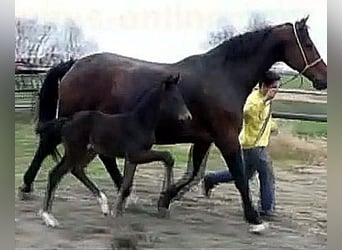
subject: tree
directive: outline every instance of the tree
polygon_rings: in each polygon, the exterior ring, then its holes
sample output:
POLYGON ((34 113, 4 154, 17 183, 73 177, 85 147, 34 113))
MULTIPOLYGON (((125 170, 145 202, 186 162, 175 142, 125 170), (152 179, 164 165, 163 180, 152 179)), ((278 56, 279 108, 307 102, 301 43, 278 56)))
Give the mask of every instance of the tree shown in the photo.
POLYGON ((237 31, 233 25, 228 24, 224 26, 218 31, 209 33, 209 45, 214 46, 215 46, 226 40, 230 39, 232 37, 237 34, 237 31))
MULTIPOLYGON (((53 24, 48 23, 43 25, 38 23, 36 19, 21 19, 23 18, 17 19, 16 17, 16 34, 15 51, 15 55, 16 61, 22 61, 28 59, 38 58, 44 53, 47 48, 47 41, 55 28, 53 24)), ((30 59, 26 62, 30 64, 30 59)))
POLYGON ((29 64, 36 64, 49 66, 58 63, 62 60, 67 60, 71 58, 78 58, 88 53, 98 50, 97 42, 85 38, 82 28, 72 20, 67 20, 63 25, 51 22, 47 23, 40 23, 35 19, 16 18, 16 35, 15 58, 16 62, 23 62, 29 64))
MULTIPOLYGON (((211 46, 215 46, 220 43, 231 38, 239 33, 236 28, 232 25, 230 24, 226 24, 228 25, 223 26, 220 30, 212 32, 209 33, 209 45, 211 46)), ((248 23, 246 29, 246 31, 253 31, 267 27, 269 24, 264 15, 260 12, 252 12, 249 18, 248 23)))
POLYGON ((254 11, 256 12, 252 12, 249 19, 247 29, 247 31, 254 31, 260 29, 267 28, 265 27, 269 26, 269 22, 266 19, 264 15, 260 12, 254 11))

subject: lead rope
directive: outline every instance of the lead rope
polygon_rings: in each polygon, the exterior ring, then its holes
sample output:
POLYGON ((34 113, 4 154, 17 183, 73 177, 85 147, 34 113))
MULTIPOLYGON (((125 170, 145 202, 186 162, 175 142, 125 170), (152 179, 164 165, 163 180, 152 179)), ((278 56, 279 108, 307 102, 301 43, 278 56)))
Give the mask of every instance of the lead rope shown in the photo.
POLYGON ((259 141, 264 133, 268 122, 270 120, 271 114, 272 103, 270 100, 269 105, 269 111, 267 116, 264 121, 262 126, 256 139, 254 143, 255 146, 259 141))

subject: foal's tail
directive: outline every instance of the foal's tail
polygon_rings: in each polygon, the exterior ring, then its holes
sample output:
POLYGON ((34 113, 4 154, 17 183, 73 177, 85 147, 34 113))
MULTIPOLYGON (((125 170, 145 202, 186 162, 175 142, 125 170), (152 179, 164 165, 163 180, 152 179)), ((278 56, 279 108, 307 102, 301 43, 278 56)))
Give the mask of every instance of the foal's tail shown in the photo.
POLYGON ((37 127, 36 132, 37 134, 42 135, 46 135, 49 137, 61 137, 61 131, 63 127, 63 126, 67 121, 71 120, 71 118, 65 117, 59 117, 61 118, 51 120, 37 127))
POLYGON ((59 63, 59 64, 51 68, 46 75, 39 94, 39 100, 37 109, 37 113, 35 118, 37 123, 36 130, 37 130, 39 126, 48 121, 52 120, 56 117, 58 97, 58 90, 59 82, 63 77, 70 69, 74 64, 77 60, 71 59, 67 61, 59 63))
POLYGON ((61 156, 57 149, 57 146, 60 142, 62 129, 65 123, 71 119, 72 118, 62 117, 60 118, 51 120, 39 125, 36 129, 36 133, 40 136, 42 140, 49 140, 49 144, 54 146, 52 152, 51 150, 50 154, 57 163, 58 159, 62 157, 61 156))

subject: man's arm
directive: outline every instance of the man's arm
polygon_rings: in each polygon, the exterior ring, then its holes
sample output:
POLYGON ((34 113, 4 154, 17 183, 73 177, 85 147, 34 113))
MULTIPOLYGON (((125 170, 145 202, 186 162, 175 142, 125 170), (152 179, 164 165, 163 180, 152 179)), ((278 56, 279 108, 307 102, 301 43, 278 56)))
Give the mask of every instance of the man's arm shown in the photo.
POLYGON ((248 122, 249 119, 252 119, 259 116, 258 115, 265 109, 266 105, 266 103, 265 102, 255 101, 251 99, 247 99, 247 100, 244 106, 243 112, 245 121, 248 122))

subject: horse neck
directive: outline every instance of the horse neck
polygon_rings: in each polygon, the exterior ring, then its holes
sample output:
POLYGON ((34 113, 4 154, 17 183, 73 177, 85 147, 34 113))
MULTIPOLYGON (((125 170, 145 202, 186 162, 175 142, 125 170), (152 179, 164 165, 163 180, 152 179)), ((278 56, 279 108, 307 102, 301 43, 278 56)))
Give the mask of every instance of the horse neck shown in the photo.
POLYGON ((282 56, 281 46, 281 42, 270 30, 270 34, 260 43, 255 51, 244 53, 242 50, 241 56, 236 56, 231 60, 227 54, 229 50, 228 46, 232 46, 227 42, 225 42, 208 52, 200 59, 204 61, 200 64, 205 64, 210 69, 221 72, 221 75, 226 76, 225 82, 230 84, 233 88, 239 90, 243 103, 254 88, 264 72, 268 70, 274 63, 281 60, 282 56))
POLYGON ((231 65, 235 66, 236 71, 234 71, 234 75, 233 79, 240 79, 234 83, 236 88, 240 90, 242 100, 245 101, 248 96, 252 91, 258 82, 261 78, 263 73, 270 69, 273 64, 277 61, 275 58, 275 54, 272 54, 272 50, 267 51, 259 51, 261 52, 254 55, 252 55, 248 58, 244 58, 241 62, 242 64, 238 62, 230 62, 231 65), (243 68, 240 68, 241 64, 243 68))
POLYGON ((157 125, 160 114, 160 109, 162 97, 162 88, 163 87, 160 86, 153 88, 147 93, 145 95, 137 105, 133 111, 133 114, 136 119, 141 127, 148 130, 154 130, 157 125))

